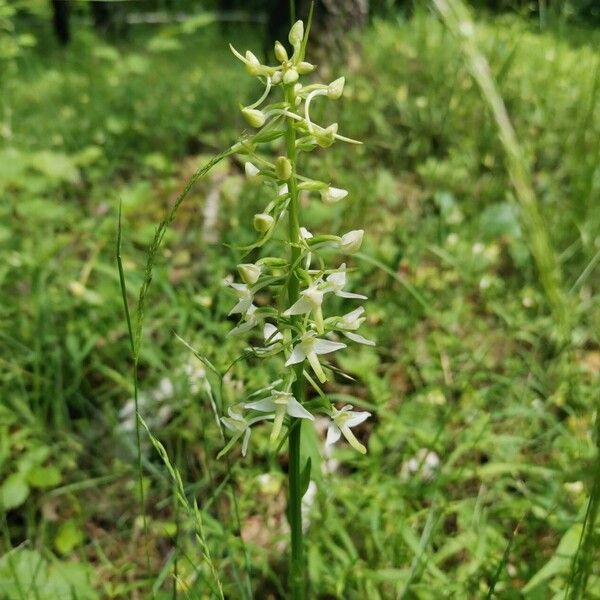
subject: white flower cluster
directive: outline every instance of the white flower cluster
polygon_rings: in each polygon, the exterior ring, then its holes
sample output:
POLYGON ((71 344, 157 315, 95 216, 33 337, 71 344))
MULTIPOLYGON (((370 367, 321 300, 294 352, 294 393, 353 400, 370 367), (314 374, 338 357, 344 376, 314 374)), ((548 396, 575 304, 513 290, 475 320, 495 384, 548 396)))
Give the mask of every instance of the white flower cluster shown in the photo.
POLYGON ((270 256, 237 266, 241 282, 226 281, 238 298, 229 315, 240 315, 239 322, 229 335, 243 334, 257 328, 263 333, 264 345, 252 349, 258 356, 269 357, 282 354, 287 368, 283 378, 229 410, 229 416, 221 418, 223 423, 234 435, 221 454, 229 450, 238 439, 242 438, 242 454, 246 454, 251 428, 257 422, 272 420, 271 442, 279 440, 284 426, 294 419, 314 420, 314 416, 292 393, 293 383, 298 377, 306 379, 320 393, 317 400, 306 403, 313 412, 324 413, 331 419, 325 444, 333 444, 343 435, 356 450, 364 454, 366 450, 350 429, 368 419, 370 412, 354 411, 349 404, 338 410, 321 391, 309 370, 291 366, 307 364, 321 384, 328 380, 321 357, 345 348, 344 338, 366 346, 375 344, 356 332, 365 319, 363 306, 340 316, 323 316, 327 298, 333 296, 353 300, 365 300, 366 296, 347 291, 346 263, 335 269, 328 269, 319 253, 323 249, 336 250, 343 255, 351 255, 359 250, 363 239, 364 230, 354 230, 341 235, 314 235, 299 224, 292 214, 299 192, 318 193, 325 204, 332 204, 347 198, 348 192, 296 172, 296 157, 299 153, 327 147, 339 140, 351 143, 360 143, 338 134, 337 122, 323 128, 310 119, 310 105, 319 95, 335 100, 342 96, 345 82, 343 76, 328 85, 313 83, 304 86, 299 80, 300 76, 310 73, 316 68, 304 60, 306 38, 302 21, 297 21, 290 30, 289 41, 293 49, 291 58, 282 43, 275 43, 275 55, 280 64, 276 66, 263 65, 250 50, 243 55, 231 46, 233 53, 264 86, 264 92, 257 101, 241 110, 246 122, 259 131, 239 146, 240 153, 246 154, 245 171, 247 178, 259 178, 273 187, 275 197, 254 219, 254 227, 259 234, 258 240, 245 250, 254 250, 270 240, 279 222, 287 218, 291 258, 270 256), (259 147, 284 137, 287 143, 287 154, 272 160, 259 154, 259 147), (255 293, 266 288, 272 289, 280 304, 275 307, 257 307, 254 302, 255 293), (275 87, 283 90, 284 100, 264 105, 275 87), (291 283, 295 292, 287 295, 281 291, 291 283), (291 125, 293 132, 291 142, 288 133, 291 125))

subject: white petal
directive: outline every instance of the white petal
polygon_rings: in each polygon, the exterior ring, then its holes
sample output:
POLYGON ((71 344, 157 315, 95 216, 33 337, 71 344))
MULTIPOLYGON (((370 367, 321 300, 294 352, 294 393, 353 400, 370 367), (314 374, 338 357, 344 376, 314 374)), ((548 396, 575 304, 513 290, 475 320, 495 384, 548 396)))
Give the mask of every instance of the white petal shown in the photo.
POLYGON ((252 305, 252 298, 244 298, 239 301, 231 310, 228 315, 229 316, 240 313, 246 313, 252 305))
POLYGON ((297 301, 288 309, 282 314, 285 316, 290 316, 294 315, 307 314, 312 310, 312 306, 308 300, 303 296, 297 301))
POLYGON ((365 311, 365 307, 361 306, 350 312, 344 315, 343 318, 346 321, 353 322, 359 318, 365 311))
POLYGON ((306 357, 306 355, 300 344, 299 344, 294 347, 290 356, 286 362, 284 366, 288 366, 302 362, 306 357))
POLYGON ((244 404, 244 408, 253 409, 262 412, 273 412, 276 407, 274 402, 271 397, 264 399, 244 404))
POLYGON ((319 338, 315 340, 314 345, 314 352, 318 355, 327 354, 341 349, 346 347, 346 344, 339 342, 335 342, 319 338))
POLYGON ((341 435, 341 430, 334 423, 330 423, 327 432, 326 443, 326 447, 335 443, 340 439, 341 435))
POLYGON ((308 239, 313 238, 313 234, 310 231, 303 227, 301 227, 300 230, 301 238, 305 240, 308 239))
POLYGON ((371 416, 371 412, 364 411, 362 412, 353 412, 351 417, 345 423, 347 427, 354 427, 362 423, 371 416))
POLYGON ((342 271, 337 271, 331 274, 326 278, 327 282, 331 284, 340 289, 343 288, 346 282, 346 274, 345 270, 340 270, 342 271))
POLYGON ((344 335, 348 338, 355 342, 362 344, 371 346, 375 346, 376 345, 374 341, 370 340, 369 340, 358 334, 350 332, 344 332, 344 335))
POLYGON ((336 296, 344 298, 361 299, 365 300, 369 298, 366 296, 359 294, 348 292, 342 291, 338 291, 334 293, 336 296))
POLYGON ((283 335, 278 330, 276 326, 270 323, 265 323, 263 331, 265 342, 268 342, 269 344, 274 343, 283 339, 283 335))
POLYGON ((289 398, 287 406, 287 414, 293 417, 311 419, 309 420, 314 420, 313 415, 307 410, 294 398, 289 398))

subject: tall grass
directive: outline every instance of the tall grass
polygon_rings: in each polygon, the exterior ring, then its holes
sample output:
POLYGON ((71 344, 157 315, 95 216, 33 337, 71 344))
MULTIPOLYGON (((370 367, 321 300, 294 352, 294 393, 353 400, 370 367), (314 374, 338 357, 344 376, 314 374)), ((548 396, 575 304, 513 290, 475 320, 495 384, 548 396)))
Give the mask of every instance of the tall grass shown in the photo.
MULTIPOLYGON (((473 21, 461 0, 431 0, 448 28, 458 40, 467 65, 494 119, 505 153, 507 166, 522 213, 532 254, 536 262, 541 283, 551 308, 559 333, 560 350, 565 352, 569 359, 575 358, 571 348, 571 332, 574 325, 574 301, 565 290, 560 261, 550 241, 548 230, 533 188, 529 166, 516 135, 504 103, 491 74, 488 62, 478 48, 473 21)), ((573 557, 565 598, 580 599, 586 597, 586 590, 595 556, 597 552, 595 528, 600 500, 600 417, 596 414, 594 435, 596 443, 596 456, 592 467, 593 477, 581 535, 577 549, 573 557)), ((598 261, 596 253, 575 283, 571 292, 590 276, 598 261)), ((598 76, 597 71, 593 81, 592 100, 596 97, 598 76)), ((600 407, 596 399, 596 412, 600 407)), ((588 120, 591 113, 587 110, 588 120)))

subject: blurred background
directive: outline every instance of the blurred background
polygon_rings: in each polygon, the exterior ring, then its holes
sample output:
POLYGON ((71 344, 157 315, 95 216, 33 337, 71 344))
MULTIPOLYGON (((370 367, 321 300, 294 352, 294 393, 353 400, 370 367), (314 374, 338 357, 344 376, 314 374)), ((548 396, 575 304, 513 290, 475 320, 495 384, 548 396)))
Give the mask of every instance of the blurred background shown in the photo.
MULTIPOLYGON (((306 434, 316 491, 305 498, 310 598, 527 598, 600 597, 595 519, 600 493, 595 415, 599 396, 600 333, 600 6, 596 0, 481 0, 468 5, 388 0, 323 0, 316 3, 314 31, 307 56, 324 82, 346 75, 343 99, 314 109, 323 123, 338 121, 341 133, 364 141, 360 148, 337 147, 308 156, 303 169, 350 191, 349 200, 332 208, 304 199, 303 216, 309 229, 324 232, 366 229, 362 256, 352 259, 352 288, 369 296, 367 330, 378 346, 353 348, 337 364, 353 379, 336 378, 326 388, 332 398, 370 410, 374 416, 357 431, 370 450, 364 457, 343 446, 324 454, 322 423, 306 434)), ((123 598, 211 598, 210 573, 194 533, 195 521, 175 500, 172 478, 143 430, 141 446, 145 507, 140 506, 130 349, 115 258, 119 203, 122 207, 123 265, 133 311, 155 228, 197 169, 236 140, 245 127, 238 110, 260 90, 228 50, 228 43, 270 61, 275 38, 285 42, 290 15, 288 2, 226 0, 0 0, 0 597, 4 599, 123 598)), ((148 298, 139 370, 141 413, 181 474, 187 497, 199 503, 207 543, 229 598, 283 598, 286 574, 285 456, 270 453, 267 431, 256 431, 247 458, 215 459, 224 444, 213 411, 216 382, 175 333, 223 369, 243 351, 246 340, 228 337, 232 296, 221 284, 242 256, 230 248, 253 241, 252 215, 265 205, 264 188, 243 176, 243 161, 230 157, 196 184, 180 209, 159 250, 148 298)), ((234 365, 219 389, 222 409, 272 379, 273 373, 248 360, 234 365)))

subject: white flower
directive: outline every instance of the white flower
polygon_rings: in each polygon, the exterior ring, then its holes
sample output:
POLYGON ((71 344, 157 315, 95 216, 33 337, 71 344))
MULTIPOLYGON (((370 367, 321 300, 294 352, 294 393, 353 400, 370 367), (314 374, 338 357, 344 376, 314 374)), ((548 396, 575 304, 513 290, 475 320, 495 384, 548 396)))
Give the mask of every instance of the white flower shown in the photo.
POLYGON ((249 263, 244 263, 237 266, 238 271, 243 282, 248 285, 254 285, 260 277, 262 271, 261 267, 255 264, 249 263))
POLYGON ((274 423, 271 435, 271 441, 275 441, 279 436, 283 423, 284 418, 286 414, 293 417, 314 420, 313 415, 309 412, 295 399, 291 393, 275 390, 273 390, 272 395, 267 398, 245 404, 245 408, 256 410, 261 412, 274 413, 274 423))
POLYGON ((300 298, 289 308, 282 315, 289 316, 313 313, 315 324, 319 333, 323 333, 324 331, 322 308, 323 296, 327 292, 320 289, 320 282, 316 282, 300 293, 300 298))
POLYGON ((228 417, 221 417, 221 421, 226 428, 236 434, 219 454, 219 457, 226 453, 232 446, 239 437, 243 435, 242 450, 242 455, 245 456, 247 451, 248 444, 251 433, 251 426, 256 423, 271 418, 271 416, 267 415, 248 419, 228 408, 228 417))
POLYGON ((233 282, 227 282, 227 285, 232 288, 238 297, 238 303, 233 307, 229 313, 229 316, 240 313, 245 314, 249 311, 253 301, 253 294, 247 285, 233 282))
POLYGON ((304 227, 300 227, 300 234, 302 239, 305 240, 310 239, 314 237, 312 233, 307 229, 304 227))
POLYGON ((265 342, 270 345, 283 340, 283 335, 279 331, 276 326, 270 323, 265 323, 263 330, 263 334, 265 342))
POLYGON ((333 204, 343 199, 348 195, 348 191, 343 189, 333 187, 329 187, 321 191, 321 196, 324 203, 329 204, 333 204))
POLYGON ((318 359, 318 355, 331 353, 346 347, 345 343, 335 342, 319 338, 312 332, 307 332, 302 337, 299 343, 294 346, 292 352, 284 366, 288 366, 300 363, 307 358, 318 379, 323 384, 327 379, 318 359))
POLYGON ((356 299, 367 299, 367 297, 363 295, 342 291, 346 284, 346 266, 344 262, 338 270, 330 274, 326 279, 326 287, 327 291, 332 291, 337 297, 356 299))
POLYGON ((226 335, 230 336, 240 335, 249 331, 258 325, 259 321, 255 314, 257 307, 251 304, 248 309, 245 313, 240 323, 226 335))
POLYGON ((249 161, 247 161, 244 166, 246 176, 250 178, 258 176, 260 173, 260 169, 257 168, 254 164, 249 161))
POLYGON ((364 312, 364 307, 360 307, 342 316, 335 324, 336 329, 341 330, 344 335, 353 341, 366 345, 374 346, 375 342, 371 341, 356 333, 354 333, 364 321, 365 317, 361 316, 364 312))
POLYGON ((360 229, 361 230, 353 230, 343 235, 340 242, 340 249, 343 253, 348 254, 352 254, 356 252, 360 249, 363 239, 364 234, 364 230, 360 229))
POLYGON ((353 411, 351 405, 346 405, 340 411, 332 407, 331 421, 327 431, 326 446, 336 443, 340 438, 342 434, 353 448, 364 455, 367 450, 356 438, 350 429, 360 424, 366 420, 372 414, 365 411, 353 411))

